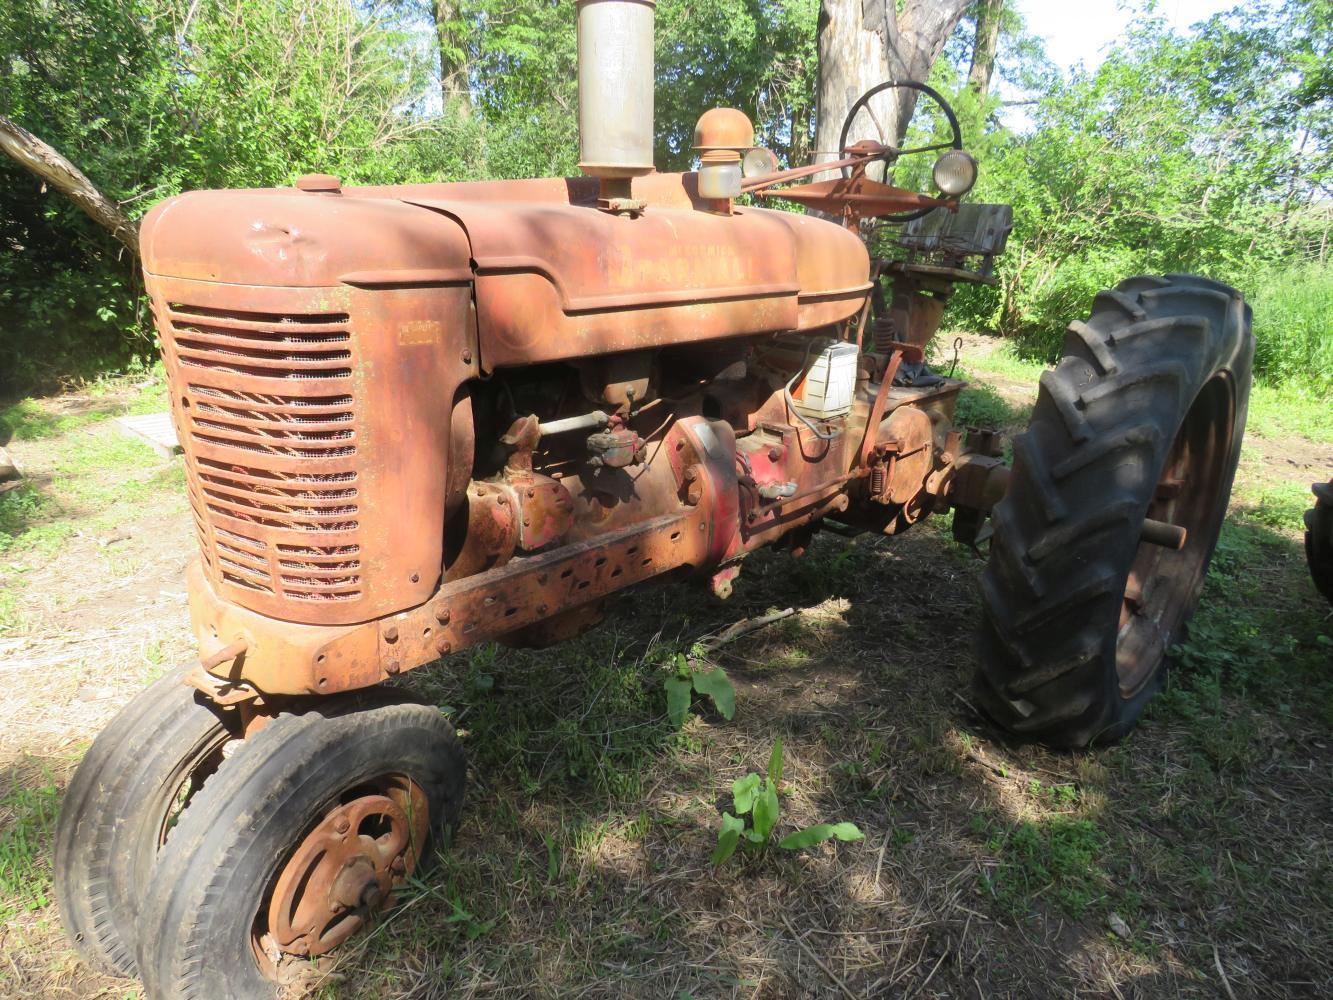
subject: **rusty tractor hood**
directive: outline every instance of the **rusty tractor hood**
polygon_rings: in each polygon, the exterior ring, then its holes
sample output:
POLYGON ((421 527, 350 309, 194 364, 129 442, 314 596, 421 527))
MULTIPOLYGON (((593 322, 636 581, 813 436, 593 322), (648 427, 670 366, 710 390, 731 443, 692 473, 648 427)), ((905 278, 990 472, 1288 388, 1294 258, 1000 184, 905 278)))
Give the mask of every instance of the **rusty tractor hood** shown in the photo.
POLYGON ((475 281, 479 349, 486 368, 773 331, 816 329, 858 313, 870 288, 868 254, 858 237, 836 225, 803 215, 742 206, 729 216, 707 211, 695 192, 695 174, 658 174, 636 180, 633 193, 648 205, 636 218, 596 210, 596 181, 582 178, 365 187, 319 192, 285 189, 193 192, 166 201, 150 211, 142 226, 142 256, 148 275, 249 286, 398 288, 475 281))

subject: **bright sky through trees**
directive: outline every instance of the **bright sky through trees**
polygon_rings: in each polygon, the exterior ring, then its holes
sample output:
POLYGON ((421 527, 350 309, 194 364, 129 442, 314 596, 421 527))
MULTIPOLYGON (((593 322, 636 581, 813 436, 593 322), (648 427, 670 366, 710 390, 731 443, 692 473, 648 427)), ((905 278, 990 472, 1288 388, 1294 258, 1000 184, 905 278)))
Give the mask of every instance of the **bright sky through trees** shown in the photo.
MULTIPOLYGON (((1047 53, 1056 64, 1067 70, 1081 63, 1090 70, 1100 63, 1107 47, 1124 37, 1127 27, 1145 18, 1142 3, 1128 3, 1117 0, 1016 0, 1016 6, 1024 16, 1029 30, 1045 40, 1047 53)), ((1165 18, 1171 27, 1181 30, 1235 5, 1235 0, 1160 0, 1154 13, 1165 18)))

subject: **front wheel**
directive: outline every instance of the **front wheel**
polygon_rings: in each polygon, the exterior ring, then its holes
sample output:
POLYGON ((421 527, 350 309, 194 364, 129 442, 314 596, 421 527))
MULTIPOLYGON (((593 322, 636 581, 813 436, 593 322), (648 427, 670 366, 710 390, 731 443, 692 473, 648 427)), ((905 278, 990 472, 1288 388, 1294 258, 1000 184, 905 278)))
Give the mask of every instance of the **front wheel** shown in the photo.
POLYGON ((1239 455, 1250 387, 1253 344, 1249 309, 1235 289, 1188 274, 1134 278, 1098 295, 1089 321, 1071 324, 1059 365, 1044 375, 1028 431, 1015 440, 1015 459, 1008 493, 995 509, 990 561, 982 577, 983 619, 978 642, 979 666, 975 688, 981 707, 1007 730, 1057 747, 1082 747, 1126 734, 1163 682, 1168 651, 1181 637, 1195 607, 1225 514, 1239 455))
POLYGON ((128 976, 134 972, 135 925, 143 887, 150 882, 157 857, 183 811, 220 764, 226 750, 240 742, 240 728, 232 713, 222 712, 182 681, 181 672, 173 672, 139 693, 98 736, 78 768, 66 792, 55 835, 55 887, 63 923, 78 952, 91 966, 106 974, 128 976))
POLYGON ((280 715, 263 727, 224 763, 187 812, 163 852, 139 924, 138 965, 150 997, 256 1000, 278 996, 286 964, 323 956, 363 928, 392 901, 392 892, 425 861, 432 836, 456 824, 462 802, 466 766, 452 726, 435 707, 392 700, 391 692, 377 691, 328 701, 302 714, 280 715))

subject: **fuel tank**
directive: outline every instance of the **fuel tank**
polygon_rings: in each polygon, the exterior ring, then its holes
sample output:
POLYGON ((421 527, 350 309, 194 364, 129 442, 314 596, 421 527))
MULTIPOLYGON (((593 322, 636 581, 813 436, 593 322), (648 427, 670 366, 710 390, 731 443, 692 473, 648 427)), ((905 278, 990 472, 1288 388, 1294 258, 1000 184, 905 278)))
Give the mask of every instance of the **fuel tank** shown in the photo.
POLYGON ((860 240, 831 222, 743 205, 724 215, 698 199, 693 173, 636 178, 632 192, 645 208, 633 217, 599 212, 592 178, 345 188, 329 177, 304 180, 300 189, 198 192, 167 200, 147 215, 141 231, 145 280, 159 329, 206 573, 218 596, 272 618, 323 625, 351 625, 419 605, 440 583, 445 516, 473 462, 466 383, 496 368, 757 334, 813 330, 857 314, 870 290, 868 257, 860 240))

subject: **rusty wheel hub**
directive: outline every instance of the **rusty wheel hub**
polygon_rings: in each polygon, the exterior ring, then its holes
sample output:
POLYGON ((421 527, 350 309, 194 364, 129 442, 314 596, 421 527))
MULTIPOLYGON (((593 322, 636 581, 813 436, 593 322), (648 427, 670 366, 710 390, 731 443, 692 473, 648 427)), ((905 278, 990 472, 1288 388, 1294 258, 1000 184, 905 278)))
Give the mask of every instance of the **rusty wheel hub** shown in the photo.
POLYGON ((392 890, 414 869, 429 826, 425 793, 406 777, 387 778, 331 809, 301 842, 276 878, 266 915, 261 911, 255 930, 256 952, 275 964, 283 954, 309 958, 331 951, 367 924, 376 912, 392 904, 392 890))

